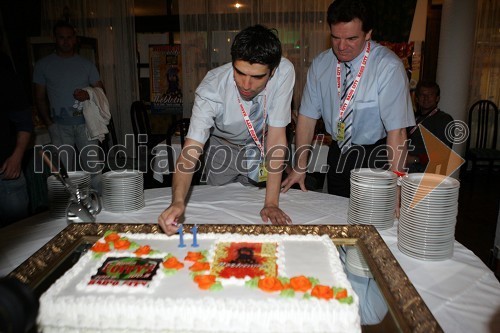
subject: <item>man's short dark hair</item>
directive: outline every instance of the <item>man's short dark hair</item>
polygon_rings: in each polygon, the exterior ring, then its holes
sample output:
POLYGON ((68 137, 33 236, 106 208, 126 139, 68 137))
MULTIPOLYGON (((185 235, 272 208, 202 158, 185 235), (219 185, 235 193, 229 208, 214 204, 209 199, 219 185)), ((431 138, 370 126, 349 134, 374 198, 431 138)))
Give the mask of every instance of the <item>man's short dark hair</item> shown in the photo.
POLYGON ((327 21, 330 26, 341 22, 346 23, 351 21, 357 18, 362 22, 362 30, 366 33, 373 29, 373 21, 372 17, 374 14, 370 0, 336 0, 328 6, 327 17, 327 21))
POLYGON ((76 35, 76 30, 74 26, 70 23, 66 21, 62 20, 60 20, 56 22, 53 28, 53 35, 56 36, 56 33, 57 29, 62 28, 67 28, 71 29, 76 35))
POLYGON ((438 84, 434 81, 419 81, 416 86, 415 91, 415 95, 418 96, 419 96, 422 87, 423 88, 427 88, 434 89, 436 94, 436 96, 440 96, 440 88, 438 84))
POLYGON ((260 64, 267 65, 271 71, 279 65, 282 53, 281 44, 275 29, 269 29, 261 25, 255 25, 246 28, 239 32, 236 36, 231 47, 232 64, 233 63, 238 60, 242 60, 252 64, 256 63, 260 64))

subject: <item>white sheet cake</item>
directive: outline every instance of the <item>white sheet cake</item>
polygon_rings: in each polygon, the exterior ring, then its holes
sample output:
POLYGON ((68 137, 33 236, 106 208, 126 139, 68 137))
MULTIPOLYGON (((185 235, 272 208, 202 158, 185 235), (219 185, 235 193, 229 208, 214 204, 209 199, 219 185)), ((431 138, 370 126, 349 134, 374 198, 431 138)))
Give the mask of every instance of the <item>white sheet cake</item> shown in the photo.
POLYGON ((185 248, 179 247, 179 237, 160 234, 107 233, 103 238, 41 296, 38 326, 44 333, 57 332, 271 332, 360 332, 359 301, 344 273, 336 247, 327 236, 297 235, 263 235, 257 236, 230 234, 198 234, 199 247, 191 247, 192 239, 190 234, 184 235, 185 248), (135 255, 137 249, 147 254, 135 255))

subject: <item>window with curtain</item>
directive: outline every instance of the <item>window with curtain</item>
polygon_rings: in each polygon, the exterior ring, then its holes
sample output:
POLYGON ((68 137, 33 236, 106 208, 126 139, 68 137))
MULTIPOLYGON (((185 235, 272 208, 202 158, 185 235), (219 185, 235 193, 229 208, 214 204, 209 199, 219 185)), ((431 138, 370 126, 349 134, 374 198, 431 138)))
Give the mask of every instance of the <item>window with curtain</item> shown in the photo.
POLYGON ((283 55, 295 64, 296 80, 293 99, 293 109, 298 108, 308 69, 311 62, 318 53, 330 47, 329 30, 326 20, 326 12, 331 0, 304 1, 300 0, 245 0, 241 1, 219 0, 193 0, 179 2, 180 26, 183 51, 183 61, 184 89, 184 116, 190 116, 194 98, 195 89, 209 70, 231 61, 230 47, 234 37, 240 30, 250 25, 261 24, 271 28, 275 28, 282 43, 283 55))
MULTIPOLYGON (((331 47, 329 36, 330 32, 326 19, 326 11, 333 0, 316 0, 312 1, 296 0, 191 0, 189 1, 179 1, 179 7, 181 38, 184 55, 183 59, 184 91, 184 116, 190 116, 196 87, 200 83, 207 71, 230 61, 230 48, 233 38, 242 29, 253 24, 262 24, 270 28, 275 28, 282 43, 283 55, 294 64, 296 73, 296 83, 294 88, 293 109, 298 109, 309 66, 316 55, 331 47)), ((410 32, 417 0, 377 0, 374 15, 375 19, 374 40, 388 42, 407 42, 410 32)))
POLYGON ((469 103, 470 106, 476 101, 482 99, 487 99, 491 100, 500 106, 500 9, 500 2, 493 0, 477 0, 477 6, 474 48, 471 72, 469 103))

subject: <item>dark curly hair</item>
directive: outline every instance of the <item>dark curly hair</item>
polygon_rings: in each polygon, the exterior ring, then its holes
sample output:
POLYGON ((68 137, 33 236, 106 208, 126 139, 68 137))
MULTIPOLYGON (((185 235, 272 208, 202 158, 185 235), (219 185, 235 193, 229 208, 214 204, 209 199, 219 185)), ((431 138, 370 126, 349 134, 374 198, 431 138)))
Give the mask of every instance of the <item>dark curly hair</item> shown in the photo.
POLYGON ((419 81, 416 86, 415 92, 416 96, 419 96, 422 88, 425 88, 434 89, 436 96, 440 96, 440 86, 434 81, 419 81))
POLYGON ((238 60, 248 61, 250 64, 257 63, 267 65, 271 71, 279 65, 282 53, 281 44, 275 29, 269 29, 261 25, 255 25, 246 28, 239 32, 236 36, 231 47, 232 64, 233 63, 238 60))
POLYGON ((373 29, 373 25, 374 25, 372 17, 374 13, 371 0, 336 0, 328 6, 327 17, 327 21, 330 26, 337 23, 344 22, 349 22, 356 18, 358 18, 362 23, 362 30, 366 33, 373 29))

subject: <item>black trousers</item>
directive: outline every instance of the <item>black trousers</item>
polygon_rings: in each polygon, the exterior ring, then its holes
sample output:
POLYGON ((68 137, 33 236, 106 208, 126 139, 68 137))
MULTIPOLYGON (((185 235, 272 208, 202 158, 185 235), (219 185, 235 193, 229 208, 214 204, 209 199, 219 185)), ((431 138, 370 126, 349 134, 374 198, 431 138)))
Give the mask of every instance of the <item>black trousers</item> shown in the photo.
POLYGON ((332 141, 329 150, 327 160, 329 167, 327 175, 328 193, 345 197, 350 197, 350 171, 357 168, 379 168, 388 169, 387 159, 386 138, 384 138, 371 145, 352 145, 343 155, 336 141, 332 141))

